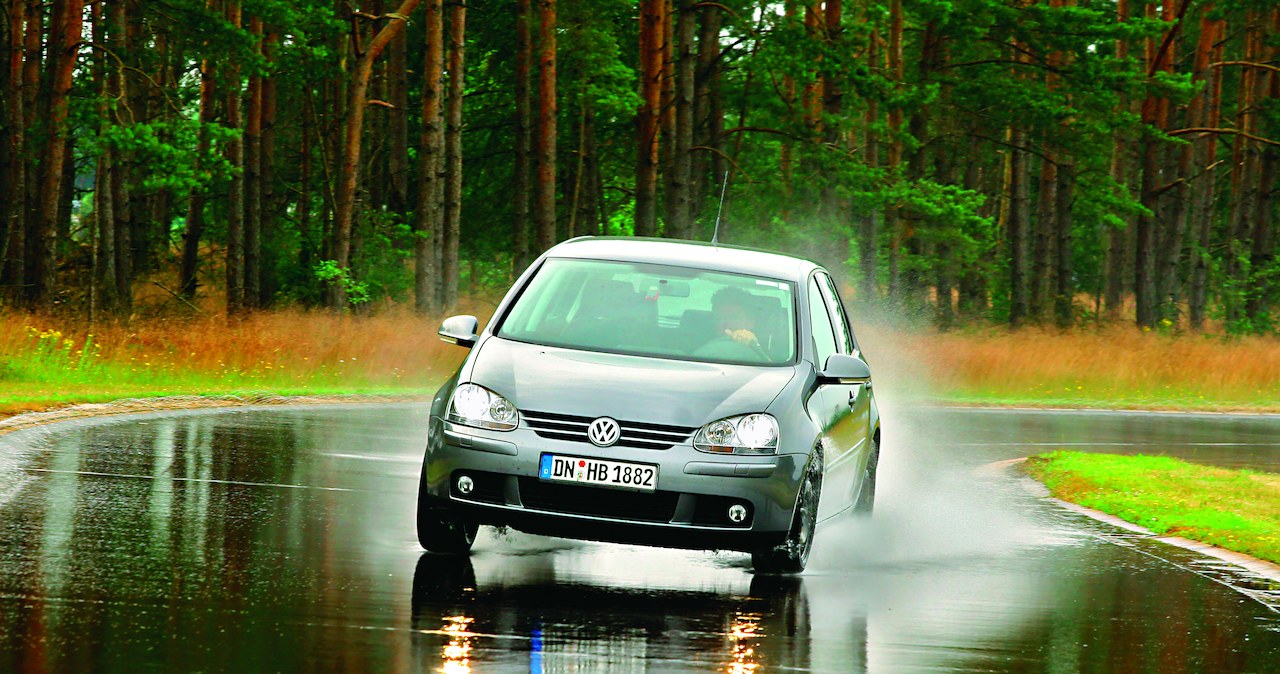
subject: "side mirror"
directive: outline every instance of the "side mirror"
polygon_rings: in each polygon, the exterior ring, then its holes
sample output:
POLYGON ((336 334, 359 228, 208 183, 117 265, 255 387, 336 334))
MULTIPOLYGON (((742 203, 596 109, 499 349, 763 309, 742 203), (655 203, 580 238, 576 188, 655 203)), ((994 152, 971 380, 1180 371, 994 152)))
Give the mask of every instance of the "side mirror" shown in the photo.
POLYGON ((442 341, 469 348, 475 345, 478 338, 478 320, 472 315, 457 315, 444 320, 438 332, 442 341))
POLYGON ((833 354, 827 360, 824 368, 818 375, 818 383, 825 384, 869 384, 871 377, 871 372, 866 362, 854 356, 843 354, 833 354))

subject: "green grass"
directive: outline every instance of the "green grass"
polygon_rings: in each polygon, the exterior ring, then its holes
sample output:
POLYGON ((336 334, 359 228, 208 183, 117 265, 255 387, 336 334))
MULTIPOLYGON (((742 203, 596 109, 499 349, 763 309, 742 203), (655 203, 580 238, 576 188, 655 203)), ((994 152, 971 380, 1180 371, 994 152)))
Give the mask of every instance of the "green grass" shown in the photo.
POLYGON ((1061 451, 1031 457, 1024 466, 1029 474, 1044 483, 1055 497, 1107 513, 1161 534, 1179 536, 1280 563, 1280 475, 1247 470, 1234 470, 1198 465, 1167 457, 1149 456, 1127 456, 1061 451))

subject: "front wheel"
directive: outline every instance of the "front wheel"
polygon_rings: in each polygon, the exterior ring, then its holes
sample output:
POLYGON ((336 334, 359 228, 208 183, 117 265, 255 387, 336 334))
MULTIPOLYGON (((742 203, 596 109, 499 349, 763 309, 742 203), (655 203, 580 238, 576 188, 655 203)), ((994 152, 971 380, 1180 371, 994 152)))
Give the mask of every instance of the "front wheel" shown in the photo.
POLYGON ((449 554, 465 554, 469 552, 475 540, 479 527, 477 523, 468 521, 432 502, 431 497, 427 495, 424 465, 417 502, 417 535, 421 547, 430 552, 449 554))
POLYGON ((469 552, 475 540, 479 525, 473 522, 464 521, 456 516, 441 512, 433 511, 420 505, 417 520, 417 534, 420 545, 426 550, 437 553, 452 554, 465 554, 469 552))
POLYGON ((791 527, 784 541, 779 545, 752 552, 752 566, 757 573, 792 574, 803 572, 812 548, 823 476, 823 457, 821 448, 816 448, 811 457, 801 484, 791 527))

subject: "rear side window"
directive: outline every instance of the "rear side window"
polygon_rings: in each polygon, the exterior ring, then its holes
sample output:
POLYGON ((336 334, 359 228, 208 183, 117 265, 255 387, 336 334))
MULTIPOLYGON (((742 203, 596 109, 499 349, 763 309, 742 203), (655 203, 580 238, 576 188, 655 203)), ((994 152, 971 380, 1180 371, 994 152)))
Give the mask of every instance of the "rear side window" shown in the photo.
POLYGON ((816 278, 811 278, 808 285, 808 303, 816 356, 816 366, 820 369, 824 367, 828 358, 837 352, 837 344, 833 327, 825 300, 822 295, 816 278))
POLYGON ((817 274, 821 279, 826 294, 826 298, 834 324, 837 342, 841 349, 841 353, 852 355, 857 355, 857 346, 838 292, 832 279, 827 274, 817 274))

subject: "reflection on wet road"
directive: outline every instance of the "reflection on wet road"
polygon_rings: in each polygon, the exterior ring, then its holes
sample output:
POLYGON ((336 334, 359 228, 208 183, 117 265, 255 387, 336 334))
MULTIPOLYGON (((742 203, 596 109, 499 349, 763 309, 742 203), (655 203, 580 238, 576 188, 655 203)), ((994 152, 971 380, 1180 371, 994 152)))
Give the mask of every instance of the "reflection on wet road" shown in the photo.
MULTIPOLYGON (((889 409, 876 517, 838 521, 819 534, 810 570, 799 579, 752 576, 747 556, 580 543, 485 529, 470 560, 423 556, 414 539, 412 512, 424 437, 423 406, 333 407, 141 415, 58 426, 0 437, 0 671, 179 670, 530 671, 832 671, 1274 671, 1280 661, 1280 614, 1204 572, 1211 563, 1062 511, 1025 491, 1016 477, 977 474, 978 465, 1062 446, 1101 451, 1168 453, 1203 462, 1280 471, 1280 419, 889 409)), ((1280 596, 1279 588, 1256 585, 1254 597, 1280 596)))

